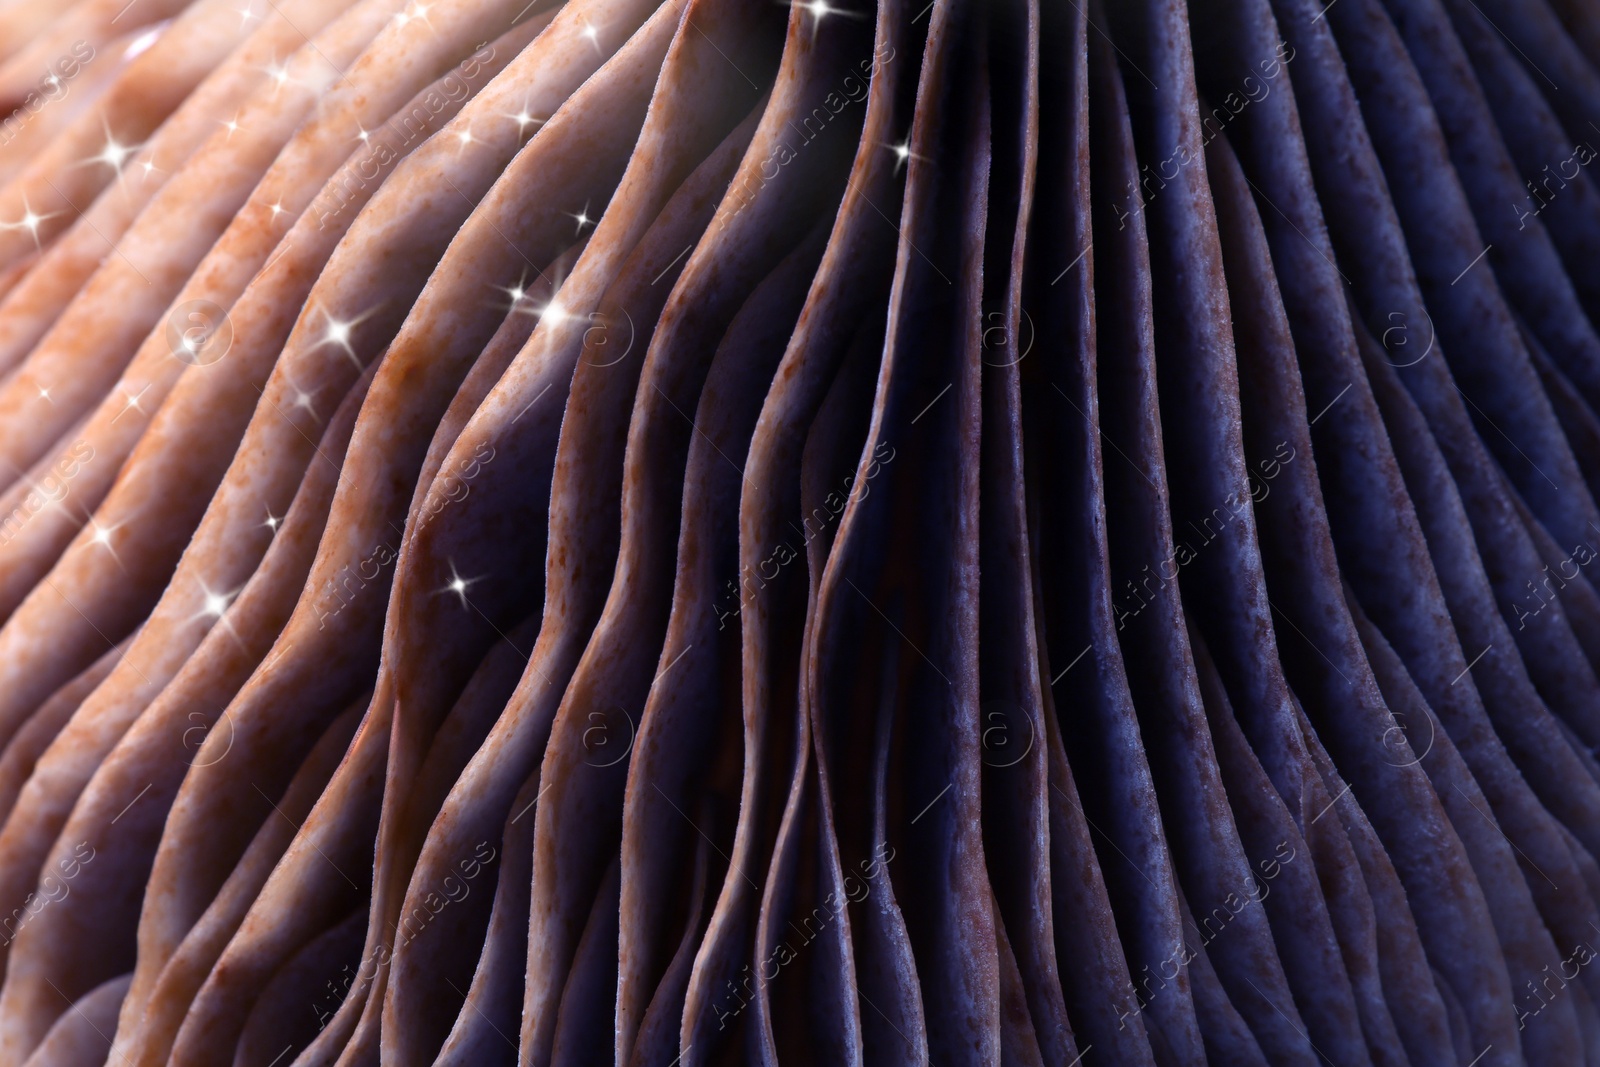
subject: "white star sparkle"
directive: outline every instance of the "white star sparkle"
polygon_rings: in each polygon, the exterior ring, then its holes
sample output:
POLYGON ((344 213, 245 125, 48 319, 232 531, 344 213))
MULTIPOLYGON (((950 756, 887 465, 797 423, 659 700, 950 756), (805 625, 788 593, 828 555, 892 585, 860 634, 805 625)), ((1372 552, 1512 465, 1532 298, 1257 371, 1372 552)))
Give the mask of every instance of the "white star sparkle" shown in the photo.
POLYGON ((542 125, 546 120, 534 117, 524 106, 517 114, 501 113, 501 116, 518 124, 519 136, 525 135, 528 125, 542 125))
POLYGON ((556 300, 552 299, 537 311, 541 322, 548 320, 554 324, 558 325, 574 317, 571 313, 561 306, 556 300))
POLYGON ((900 143, 886 146, 895 154, 896 158, 895 169, 897 173, 901 167, 905 165, 908 160, 913 157, 908 141, 900 143))
POLYGON ((123 564, 113 544, 113 534, 124 524, 118 524, 111 526, 104 526, 91 518, 87 526, 90 536, 84 544, 83 548, 100 548, 108 552, 119 567, 123 564))
POLYGON ((274 96, 291 82, 287 65, 281 64, 275 60, 263 70, 275 83, 274 96))
POLYGON ((26 229, 32 238, 37 249, 41 248, 39 236, 39 224, 63 213, 55 212, 41 215, 34 211, 24 195, 24 214, 15 222, 6 222, 0 221, 0 229, 8 230, 17 229, 26 229))
POLYGON ((354 329, 374 312, 373 308, 351 319, 346 320, 335 318, 324 309, 322 313, 325 323, 323 337, 311 347, 315 348, 330 344, 341 348, 358 369, 364 369, 357 358, 351 341, 354 329))
POLYGON ((83 161, 83 165, 104 165, 110 167, 120 185, 123 177, 124 166, 131 156, 135 154, 140 146, 122 144, 111 134, 110 129, 105 128, 106 138, 104 146, 98 153, 83 161))
POLYGON ((112 420, 113 424, 130 410, 137 410, 142 415, 149 415, 141 406, 140 402, 145 394, 152 387, 147 384, 135 394, 124 389, 123 393, 125 404, 122 410, 112 420))
POLYGON ((810 29, 814 39, 823 21, 827 18, 835 16, 847 18, 862 18, 862 14, 852 9, 831 4, 826 0, 791 0, 790 4, 791 8, 799 8, 811 17, 810 29))
POLYGON ((292 409, 302 409, 309 412, 313 421, 320 425, 320 418, 316 412, 314 394, 304 390, 291 380, 288 384, 293 393, 292 409))
POLYGON ((100 153, 95 157, 96 161, 105 163, 120 173, 123 165, 129 156, 137 150, 135 146, 122 145, 114 139, 109 139, 100 153))
POLYGON ((582 229, 586 226, 594 224, 595 220, 590 218, 587 214, 589 205, 586 201, 584 208, 578 213, 565 212, 576 221, 576 226, 575 233, 581 233, 582 229))
POLYGON ((202 596, 200 609, 190 616, 190 620, 202 620, 208 623, 219 621, 237 639, 231 623, 225 616, 233 600, 237 597, 243 586, 230 591, 214 591, 205 581, 197 579, 196 583, 200 588, 202 596))
POLYGON ((394 17, 395 22, 403 27, 412 21, 418 21, 431 26, 428 22, 429 5, 413 2, 407 10, 397 13, 394 17))
POLYGON ((518 313, 526 310, 523 305, 530 295, 523 279, 519 281, 517 285, 509 287, 499 286, 493 286, 493 288, 509 296, 511 303, 508 310, 512 313, 518 313))
POLYGON ((841 9, 833 6, 825 0, 799 0, 794 5, 806 11, 813 18, 813 30, 827 15, 844 13, 841 9))
POLYGON ((482 579, 478 578, 466 578, 460 575, 452 560, 450 566, 452 579, 444 588, 437 590, 435 594, 451 593, 457 596, 463 609, 469 606, 466 593, 471 586, 482 579))

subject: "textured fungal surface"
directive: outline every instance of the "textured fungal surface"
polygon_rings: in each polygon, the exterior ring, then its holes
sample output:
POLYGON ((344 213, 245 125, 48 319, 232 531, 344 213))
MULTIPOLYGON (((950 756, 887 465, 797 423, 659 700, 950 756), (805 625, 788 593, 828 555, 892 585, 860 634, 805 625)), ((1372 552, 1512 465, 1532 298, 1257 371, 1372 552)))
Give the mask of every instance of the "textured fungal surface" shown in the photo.
POLYGON ((1600 1067, 1600 167, 1600 0, 205 0, 0 0, 0 1067, 930 1066, 937 1067, 1600 1067))

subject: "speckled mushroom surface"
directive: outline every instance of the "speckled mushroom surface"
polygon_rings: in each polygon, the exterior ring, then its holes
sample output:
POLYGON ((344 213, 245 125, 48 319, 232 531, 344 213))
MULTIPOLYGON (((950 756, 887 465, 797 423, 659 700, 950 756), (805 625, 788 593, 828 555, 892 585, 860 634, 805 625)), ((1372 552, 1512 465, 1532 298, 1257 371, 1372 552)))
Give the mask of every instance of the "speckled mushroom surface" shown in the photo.
POLYGON ((1600 169, 1600 0, 0 0, 0 1067, 790 1067, 1600 1067, 1600 169))

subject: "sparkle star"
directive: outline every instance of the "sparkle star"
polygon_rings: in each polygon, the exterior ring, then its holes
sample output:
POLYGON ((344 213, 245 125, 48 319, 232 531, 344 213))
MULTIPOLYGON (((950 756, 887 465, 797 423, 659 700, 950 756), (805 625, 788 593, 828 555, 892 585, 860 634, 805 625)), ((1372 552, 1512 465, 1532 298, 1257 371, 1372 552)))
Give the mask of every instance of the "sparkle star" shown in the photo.
POLYGON ((531 125, 542 125, 545 120, 534 117, 525 107, 515 114, 502 113, 502 116, 518 124, 519 136, 525 135, 527 127, 531 125))
POLYGON ((0 222, 0 230, 23 229, 28 231, 38 249, 40 248, 39 227, 41 223, 62 213, 59 212, 51 213, 42 215, 35 212, 24 195, 24 213, 17 222, 0 222))
POLYGON ((120 170, 123 164, 136 149, 134 146, 126 146, 121 144, 113 139, 109 139, 97 158, 116 169, 120 170))
POLYGON ((347 320, 335 318, 324 309, 322 313, 325 323, 322 339, 313 344, 313 348, 331 344, 342 349, 350 360, 357 365, 358 369, 363 369, 351 343, 354 329, 373 313, 373 309, 347 320))
POLYGON ((104 526, 91 519, 87 527, 90 533, 88 540, 84 543, 84 548, 97 548, 102 549, 109 553, 117 564, 121 567, 121 561, 113 544, 113 535, 122 524, 111 526, 104 526))
POLYGON ((291 406, 295 409, 304 410, 309 413, 313 421, 320 425, 320 420, 315 407, 314 394, 305 391, 291 381, 290 387, 295 395, 291 406))
POLYGON ((243 587, 230 591, 219 591, 211 589, 204 581, 197 580, 201 594, 200 609, 190 616, 191 620, 198 619, 207 621, 222 620, 221 625, 232 631, 231 624, 224 618, 231 604, 243 587))
POLYGON ((50 392, 48 388, 42 387, 38 390, 38 394, 41 399, 53 403, 50 396, 50 392))
POLYGON ((466 593, 470 586, 481 580, 480 578, 465 578, 459 574, 452 560, 450 564, 452 580, 443 588, 436 593, 451 593, 457 596, 463 609, 469 606, 466 593))
POLYGON ((286 213, 286 209, 282 208, 281 198, 272 204, 267 206, 271 213, 272 221, 275 223, 280 214, 286 213))
POLYGON ((813 37, 823 20, 832 16, 851 18, 861 18, 860 14, 848 8, 837 6, 825 0, 791 0, 791 7, 800 8, 810 16, 813 37))
POLYGON ((140 403, 144 395, 152 387, 148 384, 136 393, 124 391, 125 404, 121 412, 111 420, 114 423, 130 410, 137 410, 142 415, 148 414, 142 407, 140 403))
POLYGON ((551 292, 541 280, 530 284, 525 271, 514 286, 491 285, 492 288, 509 297, 509 306, 499 301, 490 306, 514 314, 530 314, 537 318, 543 315, 546 309, 535 302, 551 292))
POLYGON ((274 95, 290 82, 288 67, 275 61, 263 70, 275 83, 274 95))
POLYGON ((253 2, 248 4, 243 9, 236 9, 236 13, 240 15, 241 19, 241 27, 246 26, 252 19, 261 19, 263 16, 256 14, 253 9, 254 7, 253 2))
POLYGON ((86 164, 103 164, 111 168, 119 181, 122 177, 124 165, 137 150, 137 146, 123 145, 107 132, 106 143, 99 153, 85 161, 86 164))
POLYGON ((506 294, 510 298, 511 304, 508 310, 515 313, 523 310, 522 304, 529 294, 521 280, 517 285, 509 287, 493 286, 497 290, 506 294))
POLYGON ((599 29, 592 24, 589 20, 584 19, 584 28, 580 33, 581 36, 588 40, 595 49, 598 54, 602 51, 598 40, 599 34, 599 29))
POLYGON ((885 145, 896 157, 895 169, 896 173, 912 158, 922 158, 911 151, 909 140, 900 143, 885 145))
POLYGON ((568 215, 576 220, 576 226, 575 233, 580 233, 585 226, 593 225, 595 220, 592 219, 587 215, 588 203, 586 203, 583 209, 578 213, 573 213, 567 212, 568 215))
POLYGON ((274 515, 268 510, 266 519, 262 524, 270 529, 275 534, 278 528, 283 522, 283 518, 274 515))
POLYGON ((231 139, 232 134, 236 132, 241 128, 238 119, 237 112, 233 119, 220 122, 229 132, 229 139, 231 139))
POLYGON ((412 21, 418 21, 426 24, 429 6, 419 3, 413 3, 408 10, 397 13, 394 17, 397 24, 403 26, 412 21))

